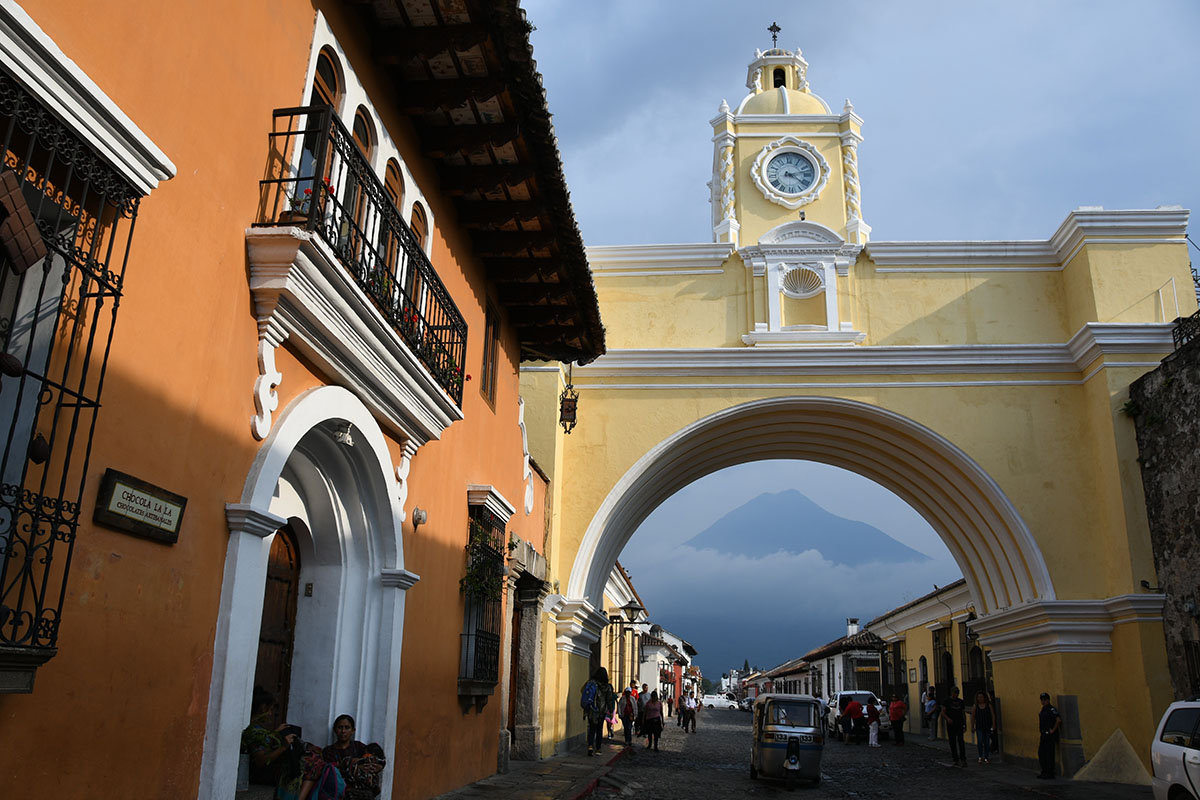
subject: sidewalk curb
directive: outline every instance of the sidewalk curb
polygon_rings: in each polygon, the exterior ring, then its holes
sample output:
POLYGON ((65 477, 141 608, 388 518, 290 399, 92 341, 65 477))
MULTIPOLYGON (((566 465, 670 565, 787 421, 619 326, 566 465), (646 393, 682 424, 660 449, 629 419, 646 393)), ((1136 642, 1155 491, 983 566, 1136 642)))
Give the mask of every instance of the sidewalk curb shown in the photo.
POLYGON ((600 778, 605 776, 622 759, 634 752, 633 747, 623 747, 611 758, 604 764, 600 773, 591 777, 588 781, 584 788, 568 798, 568 800, 582 800, 593 794, 598 787, 600 778))

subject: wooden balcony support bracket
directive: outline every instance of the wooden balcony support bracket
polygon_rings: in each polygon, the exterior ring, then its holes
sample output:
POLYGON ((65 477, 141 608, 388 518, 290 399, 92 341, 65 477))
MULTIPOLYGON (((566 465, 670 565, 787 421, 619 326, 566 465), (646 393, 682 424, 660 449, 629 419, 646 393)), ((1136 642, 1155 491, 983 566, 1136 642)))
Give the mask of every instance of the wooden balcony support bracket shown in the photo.
POLYGON ((423 148, 425 155, 431 158, 442 158, 463 150, 474 150, 486 146, 501 147, 517 139, 520 135, 519 127, 514 123, 504 123, 434 127, 426 128, 423 137, 423 148))

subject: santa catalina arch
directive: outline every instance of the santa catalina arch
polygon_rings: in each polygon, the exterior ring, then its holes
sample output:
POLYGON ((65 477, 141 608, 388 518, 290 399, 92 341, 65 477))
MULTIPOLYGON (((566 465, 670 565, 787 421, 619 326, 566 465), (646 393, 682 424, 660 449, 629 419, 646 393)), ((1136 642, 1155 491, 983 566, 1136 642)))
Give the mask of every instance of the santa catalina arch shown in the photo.
MULTIPOLYGON (((604 582, 623 547, 642 520, 669 495, 698 478, 734 464, 777 458, 809 459, 849 469, 890 488, 938 530, 962 570, 977 618, 972 625, 995 665, 996 694, 1007 704, 1006 749, 1018 758, 1035 755, 1037 693, 1078 698, 1078 726, 1070 731, 1088 760, 1120 729, 1145 763, 1157 710, 1169 701, 1159 595, 1143 590, 1141 580, 1155 580, 1132 422, 1122 411, 1130 384, 1172 351, 1171 320, 1196 310, 1184 237, 1189 214, 1178 207, 1137 210, 1075 209, 1044 241, 870 241, 858 166, 863 121, 849 102, 836 112, 811 90, 800 51, 757 52, 748 69, 746 97, 734 108, 723 100, 712 122, 712 153, 712 242, 589 248, 609 353, 568 376, 579 396, 579 424, 569 436, 530 433, 530 451, 553 478, 551 568, 562 580, 546 605, 557 648, 546 656, 548 744, 581 736, 570 716, 551 709, 571 700, 606 621, 604 582)), ((523 393, 533 412, 552 409, 568 378, 566 370, 547 364, 523 369, 523 393)))

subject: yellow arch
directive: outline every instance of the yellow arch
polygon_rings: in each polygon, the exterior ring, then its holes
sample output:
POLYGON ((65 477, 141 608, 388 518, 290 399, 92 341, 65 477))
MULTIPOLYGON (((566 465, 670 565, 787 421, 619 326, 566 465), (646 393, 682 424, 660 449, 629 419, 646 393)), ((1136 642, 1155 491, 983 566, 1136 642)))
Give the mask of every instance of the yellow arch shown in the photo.
POLYGON ((716 412, 683 428, 651 449, 620 478, 593 516, 576 555, 568 585, 568 597, 584 599, 595 608, 602 608, 605 581, 622 548, 643 520, 670 495, 699 478, 726 467, 758 460, 790 458, 816 461, 854 471, 890 489, 917 510, 943 538, 962 572, 981 616, 1036 600, 1053 600, 1055 594, 1044 559, 1023 519, 993 479, 967 454, 936 432, 894 412, 856 401, 825 397, 786 397, 753 401, 716 412))

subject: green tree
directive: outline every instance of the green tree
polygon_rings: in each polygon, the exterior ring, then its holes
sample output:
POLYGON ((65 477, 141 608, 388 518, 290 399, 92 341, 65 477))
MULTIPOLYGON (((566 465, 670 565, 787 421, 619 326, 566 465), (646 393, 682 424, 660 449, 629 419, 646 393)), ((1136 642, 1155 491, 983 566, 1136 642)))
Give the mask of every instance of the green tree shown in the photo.
POLYGON ((714 686, 712 682, 707 678, 702 678, 701 683, 701 690, 703 694, 712 694, 714 686))
POLYGON ((750 670, 750 666, 747 658, 744 662, 743 671, 744 674, 748 674, 750 670))

